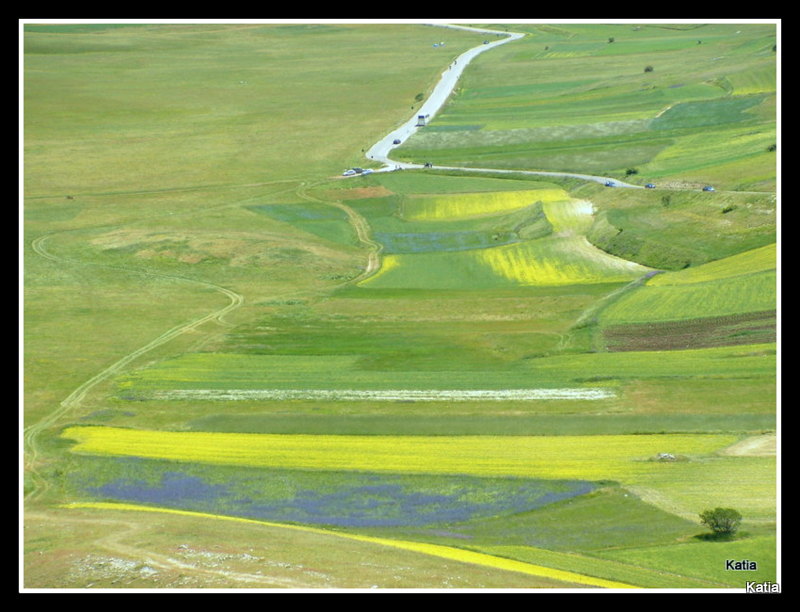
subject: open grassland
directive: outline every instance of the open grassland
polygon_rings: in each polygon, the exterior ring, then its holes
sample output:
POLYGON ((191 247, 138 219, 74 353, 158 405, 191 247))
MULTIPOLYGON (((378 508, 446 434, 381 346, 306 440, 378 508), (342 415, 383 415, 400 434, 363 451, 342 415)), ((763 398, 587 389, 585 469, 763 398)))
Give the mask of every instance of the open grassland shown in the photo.
POLYGON ((775 150, 776 70, 774 25, 519 25, 529 36, 484 54, 468 70, 441 115, 395 150, 398 158, 451 165, 602 173, 657 189, 612 189, 575 179, 414 169, 342 179, 344 167, 370 167, 363 150, 407 118, 455 56, 487 35, 413 25, 284 24, 29 26, 25 31, 25 493, 25 585, 30 587, 235 588, 728 588, 742 586, 719 566, 722 556, 758 560, 758 579, 776 579, 776 249, 775 150), (744 514, 741 537, 728 543, 703 540, 697 513, 722 504, 744 514))
POLYGON ((430 87, 453 55, 480 42, 480 35, 455 30, 446 32, 448 49, 432 49, 430 40, 444 34, 425 26, 388 24, 367 28, 350 25, 191 24, 176 26, 164 24, 90 30, 34 27, 25 32, 26 196, 135 191, 255 183, 275 178, 316 177, 339 173, 349 163, 361 163, 357 151, 385 133, 387 116, 404 121, 417 93, 430 87), (323 155, 308 155, 323 139, 326 143, 323 155))
MULTIPOLYGON (((400 549, 478 566, 532 575, 545 580, 538 586, 548 585, 554 587, 558 585, 563 587, 588 586, 604 588, 632 588, 628 584, 600 579, 565 571, 535 565, 455 548, 416 542, 407 542, 400 540, 338 534, 304 527, 290 527, 245 519, 205 514, 205 518, 238 522, 247 522, 266 526, 293 529, 324 535, 328 535, 400 549)), ((72 506, 78 508, 93 508, 115 510, 127 510, 144 512, 173 513, 192 516, 204 516, 198 513, 163 509, 154 509, 143 506, 124 504, 85 503, 72 506)))
POLYGON ((652 565, 631 563, 627 559, 623 562, 574 553, 559 552, 533 547, 507 546, 484 547, 487 552, 501 556, 511 556, 515 558, 526 559, 533 563, 543 563, 550 567, 580 571, 589 575, 606 577, 629 582, 648 588, 664 588, 668 589, 685 588, 711 588, 720 587, 719 583, 688 576, 684 566, 679 572, 667 572, 662 569, 654 569, 652 565))
POLYGON ((47 588, 228 589, 312 589, 429 588, 436 589, 459 588, 574 588, 580 586, 522 572, 511 572, 482 563, 475 564, 386 545, 381 541, 345 537, 331 530, 299 529, 258 520, 129 504, 89 503, 27 514, 25 571, 31 583, 47 588))
POLYGON ((603 557, 636 565, 650 565, 656 560, 661 567, 679 573, 690 572, 694 575, 733 587, 743 588, 745 580, 760 581, 774 581, 777 574, 774 552, 776 545, 775 536, 761 536, 745 541, 721 542, 696 542, 677 544, 665 547, 633 549, 622 551, 607 551, 599 554, 603 557), (753 571, 737 572, 726 570, 726 562, 729 558, 738 561, 745 559, 757 562, 757 569, 753 571))
POLYGON ((697 266, 744 252, 774 244, 776 240, 776 204, 774 195, 761 195, 749 193, 697 193, 692 191, 632 190, 603 190, 598 187, 578 190, 581 196, 592 201, 598 211, 595 222, 587 235, 593 244, 608 252, 658 269, 674 271, 697 266))

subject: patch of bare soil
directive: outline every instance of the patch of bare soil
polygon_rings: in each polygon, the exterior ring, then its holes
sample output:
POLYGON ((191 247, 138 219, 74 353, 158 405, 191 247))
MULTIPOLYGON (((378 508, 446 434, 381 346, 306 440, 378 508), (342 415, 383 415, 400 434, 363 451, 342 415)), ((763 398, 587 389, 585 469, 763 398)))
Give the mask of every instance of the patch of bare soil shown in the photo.
POLYGON ((333 199, 338 200, 351 200, 383 197, 393 195, 393 192, 382 186, 369 186, 367 187, 359 187, 329 192, 329 196, 333 199))
POLYGON ((679 321, 621 325, 610 327, 604 330, 604 337, 610 351, 673 350, 774 342, 777 332, 775 311, 767 311, 679 321))

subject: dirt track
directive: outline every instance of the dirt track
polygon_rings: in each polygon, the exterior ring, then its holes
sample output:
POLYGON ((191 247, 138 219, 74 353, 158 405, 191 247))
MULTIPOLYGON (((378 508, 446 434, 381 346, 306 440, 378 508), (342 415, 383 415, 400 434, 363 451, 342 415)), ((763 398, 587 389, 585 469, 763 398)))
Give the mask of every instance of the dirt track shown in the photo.
POLYGON ((749 437, 723 450, 722 454, 730 456, 748 456, 755 457, 776 456, 777 452, 777 438, 775 432, 761 435, 749 437))

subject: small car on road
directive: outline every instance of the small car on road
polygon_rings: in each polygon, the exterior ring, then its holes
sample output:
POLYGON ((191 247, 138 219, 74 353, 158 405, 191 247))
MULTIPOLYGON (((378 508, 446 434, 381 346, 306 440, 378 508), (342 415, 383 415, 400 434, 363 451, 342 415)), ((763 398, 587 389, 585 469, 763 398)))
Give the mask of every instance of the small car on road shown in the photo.
POLYGON ((604 185, 607 187, 615 187, 616 185, 613 181, 607 180, 609 181, 605 181, 604 185))
POLYGON ((712 186, 704 186, 702 189, 702 191, 711 192, 715 191, 715 188, 712 186))
POLYGON ((399 139, 394 139, 393 142, 394 145, 398 145, 401 144, 401 140, 399 139))
POLYGON ((657 186, 655 184, 651 183, 647 183, 645 186, 645 188, 649 189, 653 189, 657 186))

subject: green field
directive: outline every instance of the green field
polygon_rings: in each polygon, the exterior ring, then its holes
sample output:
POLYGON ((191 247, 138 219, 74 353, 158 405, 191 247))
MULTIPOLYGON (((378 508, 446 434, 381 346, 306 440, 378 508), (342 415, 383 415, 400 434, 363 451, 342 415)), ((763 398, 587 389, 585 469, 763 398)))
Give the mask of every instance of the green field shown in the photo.
POLYGON ((23 388, 22 589, 246 589, 291 591, 352 589, 743 590, 746 580, 780 582, 779 294, 777 170, 777 27, 775 23, 519 23, 488 28, 525 33, 523 38, 487 50, 468 66, 442 110, 390 154, 420 168, 343 178, 346 167, 380 168, 363 152, 412 116, 455 57, 500 35, 419 24, 269 23, 26 23, 22 29, 24 168, 21 250, 24 265, 23 388), (735 508, 744 516, 735 536, 714 539, 699 514, 715 506, 735 508), (608 188, 600 181, 530 171, 606 176, 653 189, 608 188), (725 570, 728 559, 756 561, 754 571, 725 570))
POLYGON ((539 26, 522 26, 530 34, 516 45, 501 47, 493 57, 481 56, 464 80, 458 95, 432 127, 409 140, 399 150, 409 159, 425 158, 447 165, 575 171, 582 167, 586 172, 623 177, 628 168, 637 168, 639 184, 654 180, 719 181, 745 189, 771 191, 767 148, 776 141, 772 119, 775 100, 774 28, 768 24, 741 29, 738 24, 705 25, 681 31, 661 24, 592 26, 576 24, 562 29, 539 26), (716 167, 738 165, 740 172, 717 173, 716 167))

